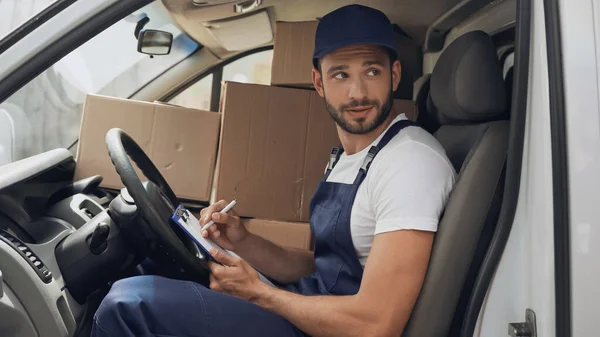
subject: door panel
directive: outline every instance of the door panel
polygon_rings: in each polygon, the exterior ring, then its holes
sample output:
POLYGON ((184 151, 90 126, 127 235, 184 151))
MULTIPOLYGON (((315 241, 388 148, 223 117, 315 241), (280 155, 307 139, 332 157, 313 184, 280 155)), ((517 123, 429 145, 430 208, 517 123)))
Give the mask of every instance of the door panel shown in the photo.
POLYGON ((600 305, 600 292, 598 288, 600 281, 600 269, 599 265, 600 251, 600 118, 600 3, 595 0, 576 1, 568 0, 559 0, 561 27, 565 90, 565 96, 569 174, 571 269, 571 320, 573 337, 598 336, 600 305))
POLYGON ((555 336, 554 285, 554 226, 550 119, 548 70, 545 23, 543 3, 539 1, 532 1, 532 16, 529 85, 527 115, 522 168, 520 193, 512 230, 501 260, 489 290, 481 312, 475 336, 507 337, 508 324, 512 322, 524 322, 526 309, 531 309, 536 313, 538 336, 555 336))

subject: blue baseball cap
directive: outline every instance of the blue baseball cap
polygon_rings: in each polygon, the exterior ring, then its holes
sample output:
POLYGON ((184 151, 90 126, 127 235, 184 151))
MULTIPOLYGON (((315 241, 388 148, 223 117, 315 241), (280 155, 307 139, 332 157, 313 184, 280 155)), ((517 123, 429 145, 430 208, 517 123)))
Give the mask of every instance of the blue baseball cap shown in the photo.
POLYGON ((341 48, 353 45, 364 44, 376 45, 384 47, 389 50, 395 60, 398 56, 395 43, 393 26, 387 16, 380 11, 373 8, 356 4, 352 4, 335 10, 322 17, 318 24, 315 36, 315 47, 313 57, 313 64, 316 69, 318 63, 318 59, 329 53, 341 48))

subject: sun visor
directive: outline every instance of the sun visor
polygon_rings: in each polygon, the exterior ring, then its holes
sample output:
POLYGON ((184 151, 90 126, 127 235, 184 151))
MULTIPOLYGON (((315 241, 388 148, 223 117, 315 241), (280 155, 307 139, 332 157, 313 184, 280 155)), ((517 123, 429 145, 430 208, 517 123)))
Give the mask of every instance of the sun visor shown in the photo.
POLYGON ((273 32, 271 22, 266 10, 261 11, 255 12, 250 15, 238 17, 231 19, 215 21, 205 23, 205 27, 220 44, 225 49, 231 52, 238 51, 242 51, 258 47, 273 41, 273 32))

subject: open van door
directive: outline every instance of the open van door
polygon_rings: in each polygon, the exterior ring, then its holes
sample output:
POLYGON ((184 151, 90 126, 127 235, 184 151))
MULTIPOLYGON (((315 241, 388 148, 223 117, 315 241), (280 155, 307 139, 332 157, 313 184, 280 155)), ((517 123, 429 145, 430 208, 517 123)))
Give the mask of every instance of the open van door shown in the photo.
MULTIPOLYGON (((563 337, 596 335, 598 330, 597 316, 600 311, 600 294, 596 289, 600 276, 596 266, 600 250, 600 234, 597 229, 599 196, 600 149, 599 62, 600 5, 594 1, 547 0, 543 1, 518 1, 512 114, 514 124, 523 119, 523 139, 512 139, 513 143, 523 141, 522 166, 519 191, 510 235, 504 233, 507 240, 497 267, 486 270, 485 262, 470 305, 482 309, 467 314, 461 336, 523 336, 558 336, 563 337), (485 285, 486 278, 491 278, 491 284, 480 291, 477 287, 485 285), (529 56, 525 51, 529 47, 529 56)), ((492 247, 486 258, 488 262, 500 256, 492 247)), ((494 242, 500 242, 501 232, 496 232, 494 242)), ((507 192, 510 196, 510 184, 507 179, 507 192)))

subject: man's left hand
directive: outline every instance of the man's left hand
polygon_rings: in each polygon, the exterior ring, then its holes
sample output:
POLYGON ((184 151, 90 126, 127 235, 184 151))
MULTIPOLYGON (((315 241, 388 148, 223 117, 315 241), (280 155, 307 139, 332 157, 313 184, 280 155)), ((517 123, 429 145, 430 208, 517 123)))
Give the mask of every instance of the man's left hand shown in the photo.
POLYGON ((260 279, 257 272, 244 260, 213 249, 210 254, 218 261, 224 265, 221 265, 213 262, 209 262, 209 267, 211 272, 210 279, 210 289, 244 299, 250 301, 256 300, 261 290, 265 285, 260 279))

